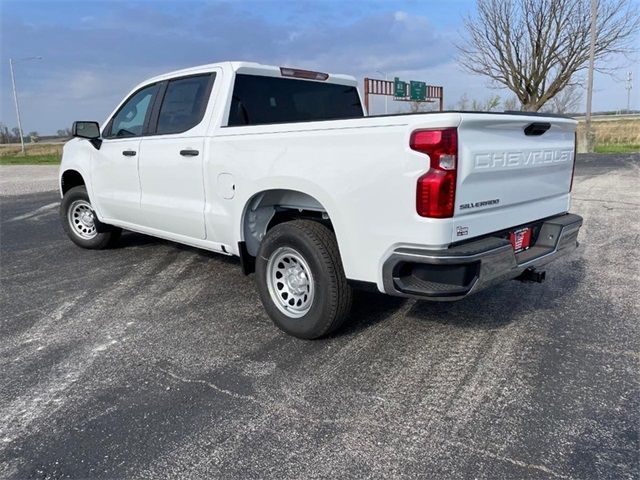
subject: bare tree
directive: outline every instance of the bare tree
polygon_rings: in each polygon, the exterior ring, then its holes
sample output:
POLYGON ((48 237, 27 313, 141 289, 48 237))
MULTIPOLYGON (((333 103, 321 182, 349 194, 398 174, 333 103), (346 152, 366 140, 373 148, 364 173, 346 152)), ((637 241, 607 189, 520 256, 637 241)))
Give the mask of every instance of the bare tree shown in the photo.
POLYGON ((10 138, 11 136, 8 128, 5 124, 0 122, 0 144, 5 144, 10 142, 10 138))
POLYGON ((469 109, 469 99, 467 94, 465 91, 458 102, 457 106, 458 110, 465 111, 469 109))
POLYGON ((495 110, 499 108, 502 102, 500 96, 496 95, 487 99, 484 105, 485 111, 491 111, 495 110))
POLYGON ((508 98, 503 102, 503 109, 506 111, 513 111, 520 110, 521 106, 519 102, 517 97, 513 96, 512 96, 508 98))
POLYGON ((411 113, 415 113, 433 111, 435 108, 436 103, 429 101, 410 101, 409 104, 409 110, 411 113))
POLYGON ((576 84, 570 84, 543 106, 541 110, 547 112, 563 114, 572 113, 576 113, 580 108, 582 100, 582 90, 580 86, 576 84))
POLYGON ((483 100, 472 99, 471 102, 466 92, 460 98, 454 108, 461 111, 493 111, 499 108, 501 104, 501 100, 499 95, 495 95, 483 100))
POLYGON ((471 111, 483 111, 487 112, 496 110, 501 105, 501 100, 499 96, 495 95, 483 101, 479 101, 474 99, 471 104, 471 111))
MULTIPOLYGON (((587 67, 589 48, 590 16, 589 2, 585 0, 477 0, 478 18, 466 17, 465 24, 469 38, 458 47, 460 63, 465 70, 488 77, 499 86, 505 86, 515 93, 524 110, 536 111, 574 81, 575 75, 587 67)), ((640 16, 636 7, 628 0, 599 0, 597 10, 596 42, 595 49, 596 68, 604 70, 602 61, 612 54, 634 51, 637 31, 640 26, 640 16)))
POLYGON ((424 111, 424 102, 412 101, 409 104, 410 112, 413 113, 417 113, 423 111, 424 111))

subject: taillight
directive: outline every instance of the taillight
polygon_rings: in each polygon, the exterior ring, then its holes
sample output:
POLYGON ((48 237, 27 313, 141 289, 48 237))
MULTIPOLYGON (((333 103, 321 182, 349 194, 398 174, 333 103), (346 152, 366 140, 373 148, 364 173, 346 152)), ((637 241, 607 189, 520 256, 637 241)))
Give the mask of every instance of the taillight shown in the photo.
POLYGON ((571 179, 569 192, 573 191, 572 190, 573 183, 574 179, 576 162, 577 158, 577 131, 574 135, 574 149, 573 162, 571 179))
POLYGON ((456 177, 457 156, 458 152, 457 128, 445 128, 447 129, 418 130, 413 132, 410 139, 410 149, 429 155, 430 161, 430 170, 420 177, 417 182, 416 205, 417 212, 420 216, 435 218, 448 218, 453 216, 455 203, 456 177))

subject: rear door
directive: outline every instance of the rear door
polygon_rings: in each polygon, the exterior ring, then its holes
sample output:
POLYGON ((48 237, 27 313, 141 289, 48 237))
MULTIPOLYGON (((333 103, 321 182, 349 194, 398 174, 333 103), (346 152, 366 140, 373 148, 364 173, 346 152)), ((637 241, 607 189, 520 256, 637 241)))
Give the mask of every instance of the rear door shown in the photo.
POLYGON ((464 229, 473 226, 469 233, 479 234, 502 229, 567 211, 574 159, 576 122, 571 119, 521 115, 479 114, 463 113, 461 123, 458 128, 459 141, 455 217, 457 225, 464 229))
POLYGON ((208 122, 205 115, 215 74, 208 73, 173 79, 163 83, 156 102, 150 128, 151 134, 141 140, 139 167, 141 194, 140 206, 143 216, 142 224, 150 228, 198 239, 206 238, 204 215, 205 197, 203 172, 204 136, 208 122))

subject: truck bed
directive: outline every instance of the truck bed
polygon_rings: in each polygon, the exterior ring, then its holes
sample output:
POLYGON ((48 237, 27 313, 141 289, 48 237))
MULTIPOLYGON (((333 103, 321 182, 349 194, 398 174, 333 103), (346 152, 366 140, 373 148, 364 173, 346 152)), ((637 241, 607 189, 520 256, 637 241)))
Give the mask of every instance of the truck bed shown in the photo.
MULTIPOLYGON (((423 246, 433 249, 446 249, 450 244, 566 212, 569 208, 569 195, 572 173, 576 122, 566 117, 529 113, 427 112, 334 120, 225 127, 211 140, 209 148, 220 158, 241 158, 261 159, 246 168, 240 161, 235 172, 251 184, 303 191, 318 201, 328 213, 338 237, 347 277, 366 281, 381 272, 380 265, 372 264, 370 258, 384 258, 390 249, 400 246, 423 246), (429 157, 408 147, 410 136, 415 130, 457 127, 459 147, 457 166, 456 208, 452 218, 423 218, 416 213, 416 183, 418 178, 429 170, 429 157), (550 128, 541 135, 527 136, 523 130, 531 123, 546 123, 550 128)), ((211 176, 221 173, 213 166, 211 176)))

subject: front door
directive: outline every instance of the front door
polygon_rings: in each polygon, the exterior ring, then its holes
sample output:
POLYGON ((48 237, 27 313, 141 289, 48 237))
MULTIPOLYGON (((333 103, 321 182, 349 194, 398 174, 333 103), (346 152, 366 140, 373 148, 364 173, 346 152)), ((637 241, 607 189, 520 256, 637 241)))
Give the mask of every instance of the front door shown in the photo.
POLYGON ((141 218, 140 209, 140 186, 138 170, 139 164, 141 139, 150 115, 151 107, 158 89, 158 84, 144 87, 131 95, 105 127, 101 147, 95 151, 92 161, 92 187, 95 204, 103 219, 138 224, 141 218))
POLYGON ((173 79, 163 85, 163 98, 157 116, 150 127, 150 135, 143 138, 140 147, 139 169, 141 192, 141 209, 145 226, 167 232, 197 239, 206 239, 204 210, 205 206, 205 197, 203 173, 204 143, 204 116, 207 106, 214 76, 209 74, 173 79))

